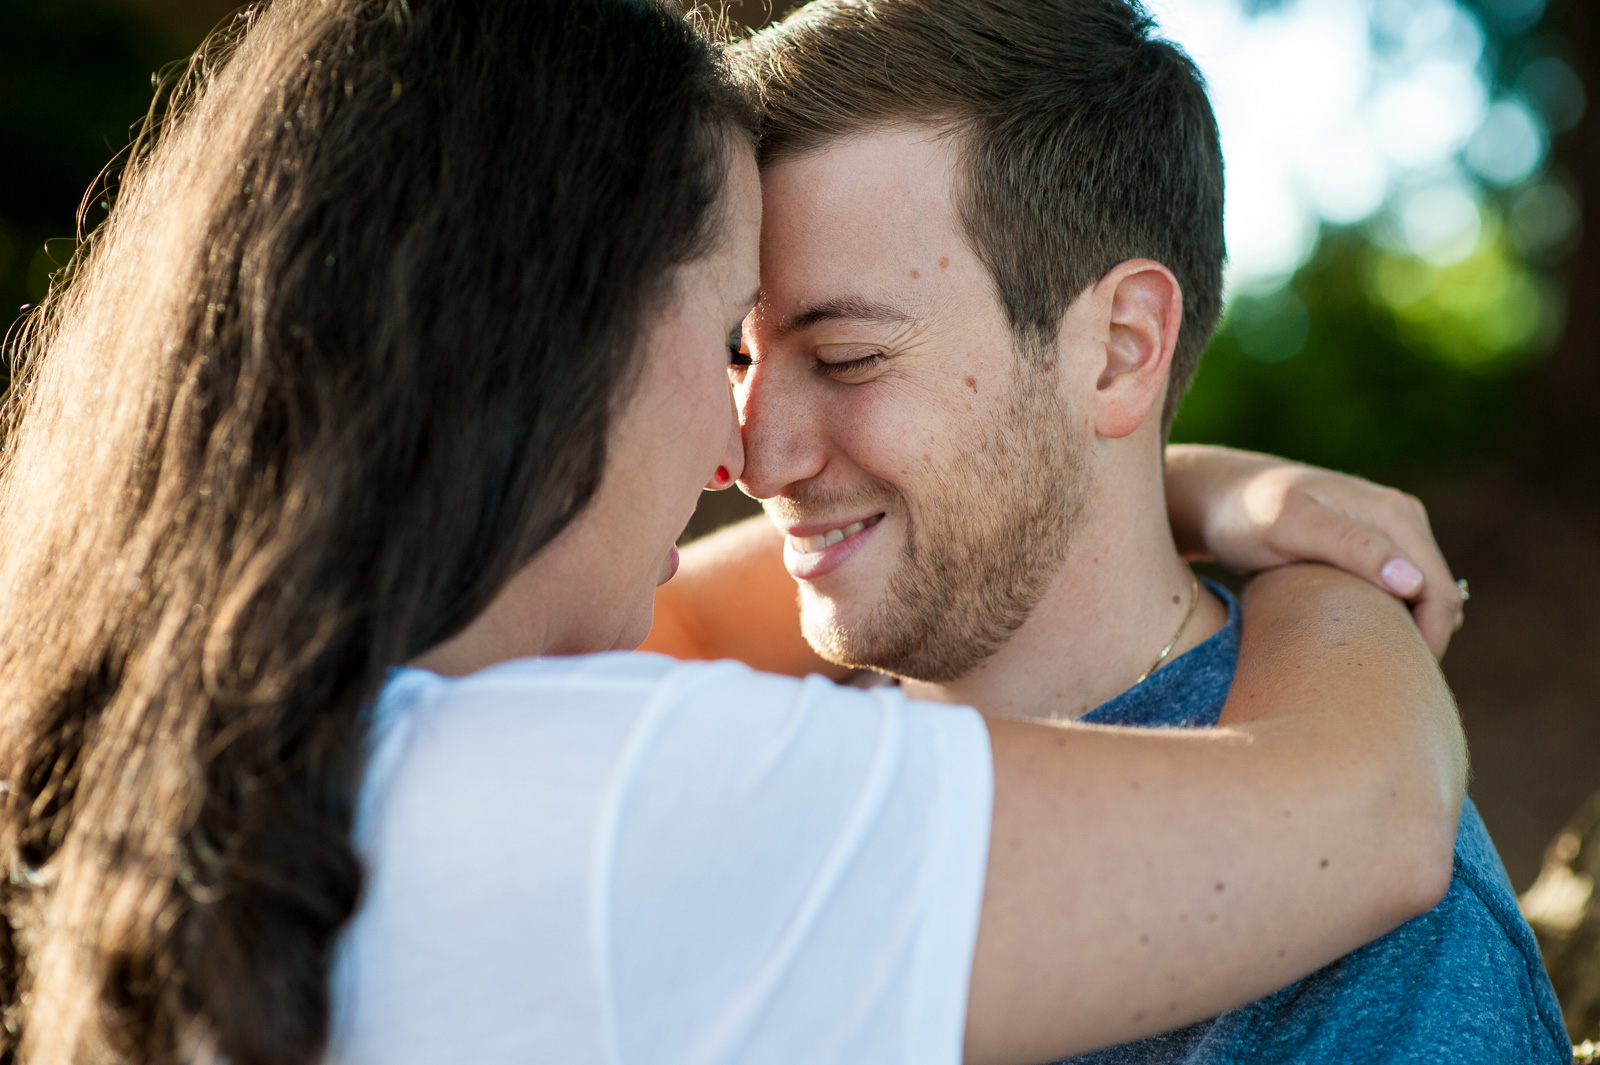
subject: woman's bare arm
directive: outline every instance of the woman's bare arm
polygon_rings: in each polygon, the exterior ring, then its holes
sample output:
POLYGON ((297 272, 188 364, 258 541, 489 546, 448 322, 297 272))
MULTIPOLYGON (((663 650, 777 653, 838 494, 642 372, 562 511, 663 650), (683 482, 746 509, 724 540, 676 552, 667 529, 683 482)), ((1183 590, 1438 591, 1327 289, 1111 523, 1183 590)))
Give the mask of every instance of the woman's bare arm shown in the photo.
POLYGON ((1454 704, 1431 656, 1402 605, 1367 582, 1322 567, 1295 566, 1262 575, 1248 594, 1239 667, 1220 729, 1134 730, 991 720, 996 781, 991 850, 967 1016, 966 1059, 974 1063, 1041 1062, 1163 1031, 1237 1007, 1315 970, 1436 904, 1448 887, 1466 760, 1454 704))

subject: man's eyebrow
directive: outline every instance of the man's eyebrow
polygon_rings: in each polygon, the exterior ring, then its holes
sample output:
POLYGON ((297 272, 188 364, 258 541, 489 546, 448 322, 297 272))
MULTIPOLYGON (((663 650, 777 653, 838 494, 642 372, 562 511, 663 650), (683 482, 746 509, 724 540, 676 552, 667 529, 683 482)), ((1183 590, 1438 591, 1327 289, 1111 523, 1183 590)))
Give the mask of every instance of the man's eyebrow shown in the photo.
POLYGON ((812 304, 788 316, 777 325, 776 334, 781 337, 830 321, 846 321, 885 324, 909 325, 916 322, 917 318, 903 310, 886 304, 875 303, 856 297, 842 297, 812 304))

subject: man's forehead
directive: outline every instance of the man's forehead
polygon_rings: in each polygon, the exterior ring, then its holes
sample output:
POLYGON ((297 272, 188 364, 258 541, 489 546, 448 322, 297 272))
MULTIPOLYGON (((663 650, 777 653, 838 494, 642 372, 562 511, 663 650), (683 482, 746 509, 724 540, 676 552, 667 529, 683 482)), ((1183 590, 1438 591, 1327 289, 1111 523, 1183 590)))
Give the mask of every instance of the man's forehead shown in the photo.
POLYGON ((928 270, 949 268, 951 258, 966 253, 953 196, 957 151, 951 141, 930 130, 880 129, 836 139, 808 152, 777 161, 763 169, 764 210, 762 248, 763 286, 770 300, 782 304, 835 296, 843 292, 896 291, 928 270))
POLYGON ((762 172, 768 218, 793 227, 808 217, 819 221, 834 217, 899 223, 921 221, 924 228, 946 222, 953 213, 952 195, 959 157, 954 140, 932 129, 882 127, 835 138, 804 152, 767 164, 762 172), (926 216, 930 207, 936 211, 933 217, 926 216))

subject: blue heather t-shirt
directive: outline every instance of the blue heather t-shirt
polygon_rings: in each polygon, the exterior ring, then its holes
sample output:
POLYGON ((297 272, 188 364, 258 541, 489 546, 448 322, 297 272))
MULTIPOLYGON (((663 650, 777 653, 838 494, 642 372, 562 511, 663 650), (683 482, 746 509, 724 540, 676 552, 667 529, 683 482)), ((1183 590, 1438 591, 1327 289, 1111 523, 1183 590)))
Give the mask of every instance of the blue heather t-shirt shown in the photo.
MULTIPOLYGON (((1292 985, 1244 1007, 1178 1030, 1072 1059, 1073 1065, 1126 1065, 1150 1063, 1285 1065, 1373 1065, 1410 1062, 1461 1065, 1571 1063, 1571 1048, 1531 930, 1523 920, 1502 863, 1471 800, 1463 803, 1455 849, 1454 875, 1448 893, 1437 907, 1292 985)), ((1156 727, 1208 727, 1216 724, 1238 660, 1239 606, 1224 589, 1211 587, 1228 605, 1229 623, 1218 633, 1133 688, 1090 712, 1081 720, 1098 724, 1156 727)))

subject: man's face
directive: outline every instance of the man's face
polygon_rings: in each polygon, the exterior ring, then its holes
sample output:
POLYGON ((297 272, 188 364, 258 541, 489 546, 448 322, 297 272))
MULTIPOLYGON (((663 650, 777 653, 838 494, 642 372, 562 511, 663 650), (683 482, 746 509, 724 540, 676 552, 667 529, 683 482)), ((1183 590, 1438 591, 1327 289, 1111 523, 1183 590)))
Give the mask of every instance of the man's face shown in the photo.
POLYGON ((962 236, 954 195, 959 143, 923 130, 876 130, 773 165, 763 174, 762 301, 745 327, 754 365, 734 374, 747 455, 742 484, 786 534, 785 563, 800 583, 803 628, 812 645, 831 660, 936 683, 961 677, 1000 646, 1025 620, 1061 566, 1084 493, 1083 453, 1092 431, 1086 415, 1059 397, 1054 352, 1019 354, 991 278, 962 236))

